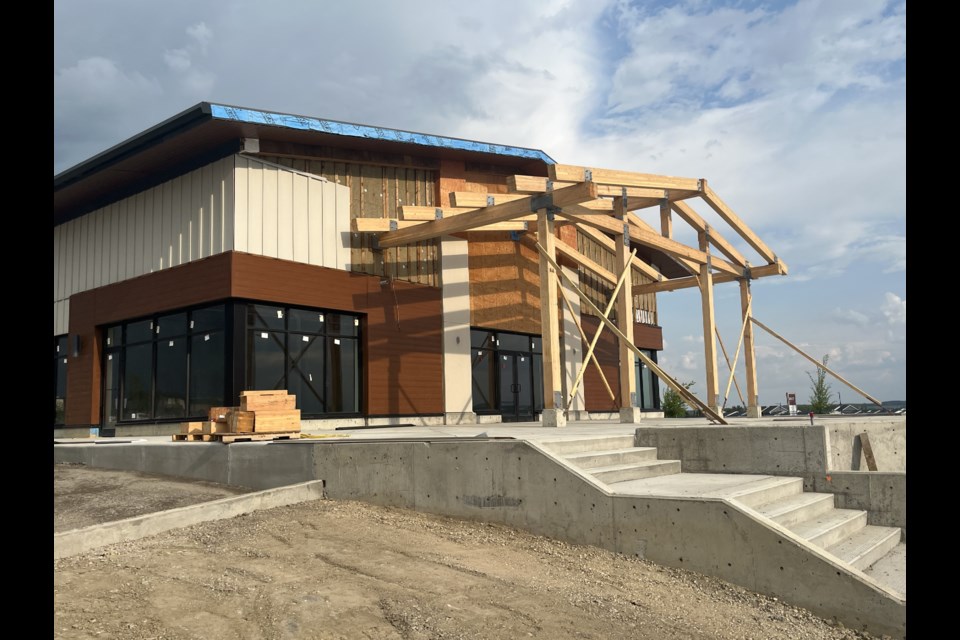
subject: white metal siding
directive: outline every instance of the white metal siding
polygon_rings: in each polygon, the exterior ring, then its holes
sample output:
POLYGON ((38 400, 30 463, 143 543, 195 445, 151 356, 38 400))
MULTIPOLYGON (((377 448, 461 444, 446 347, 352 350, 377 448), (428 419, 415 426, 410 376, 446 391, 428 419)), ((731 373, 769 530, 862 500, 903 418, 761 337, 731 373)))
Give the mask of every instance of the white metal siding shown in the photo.
POLYGON ((232 232, 233 225, 225 223, 232 202, 234 158, 228 157, 60 225, 54 227, 54 335, 66 333, 68 329, 68 299, 73 294, 206 257, 232 248, 234 239, 223 236, 228 228, 232 232), (203 223, 208 227, 201 232, 203 223))
POLYGON ((239 251, 343 270, 349 269, 350 242, 344 247, 344 238, 349 238, 349 188, 328 181, 321 176, 288 169, 247 156, 237 156, 233 203, 234 247, 239 251))

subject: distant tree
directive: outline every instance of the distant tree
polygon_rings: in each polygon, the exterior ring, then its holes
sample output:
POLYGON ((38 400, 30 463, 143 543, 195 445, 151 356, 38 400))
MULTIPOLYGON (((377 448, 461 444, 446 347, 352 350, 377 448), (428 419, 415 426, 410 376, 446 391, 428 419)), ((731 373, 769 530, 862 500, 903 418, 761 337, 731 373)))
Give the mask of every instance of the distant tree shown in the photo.
POLYGON ((811 382, 810 408, 814 413, 821 414, 826 413, 830 407, 831 386, 826 380, 827 371, 824 368, 828 361, 828 354, 825 354, 822 359, 823 368, 818 366, 815 377, 808 372, 806 373, 811 382))
MULTIPOLYGON (((686 417, 688 407, 681 394, 673 389, 668 387, 663 395, 661 406, 663 410, 665 417, 672 418, 677 418, 686 417)), ((683 388, 688 389, 694 385, 696 381, 691 381, 684 383, 680 383, 683 388)))

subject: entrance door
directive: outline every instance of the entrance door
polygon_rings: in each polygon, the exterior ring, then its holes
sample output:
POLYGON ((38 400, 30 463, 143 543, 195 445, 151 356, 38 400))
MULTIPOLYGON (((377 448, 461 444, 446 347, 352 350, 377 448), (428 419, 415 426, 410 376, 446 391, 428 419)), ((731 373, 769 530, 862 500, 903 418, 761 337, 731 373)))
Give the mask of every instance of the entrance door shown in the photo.
POLYGON ((532 361, 530 353, 521 353, 500 351, 498 355, 499 359, 499 391, 502 422, 527 421, 534 421, 532 366, 532 361))

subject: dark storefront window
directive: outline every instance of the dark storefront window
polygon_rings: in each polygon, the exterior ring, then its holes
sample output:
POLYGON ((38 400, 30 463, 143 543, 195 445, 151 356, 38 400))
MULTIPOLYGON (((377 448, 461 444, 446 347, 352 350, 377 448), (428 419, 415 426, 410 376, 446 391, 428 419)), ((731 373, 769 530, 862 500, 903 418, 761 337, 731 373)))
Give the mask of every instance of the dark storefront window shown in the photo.
POLYGON ((296 398, 302 416, 315 416, 355 414, 360 412, 360 389, 359 316, 316 309, 289 308, 249 303, 247 307, 246 356, 246 389, 285 389, 296 398))
MULTIPOLYGON (((647 365, 638 358, 635 358, 635 365, 637 404, 642 410, 649 411, 659 410, 660 405, 659 392, 659 386, 656 382, 656 377, 647 365)), ((651 350, 640 350, 655 363, 657 362, 656 357, 656 352, 651 350)))
POLYGON ((176 312, 107 327, 104 332, 103 397, 105 426, 125 421, 158 420, 178 420, 205 417, 210 407, 224 405, 226 392, 226 305, 221 304, 203 308, 176 312))
POLYGON ((65 421, 66 385, 66 378, 68 359, 68 337, 66 335, 54 337, 54 382, 55 412, 54 425, 63 425, 65 421))

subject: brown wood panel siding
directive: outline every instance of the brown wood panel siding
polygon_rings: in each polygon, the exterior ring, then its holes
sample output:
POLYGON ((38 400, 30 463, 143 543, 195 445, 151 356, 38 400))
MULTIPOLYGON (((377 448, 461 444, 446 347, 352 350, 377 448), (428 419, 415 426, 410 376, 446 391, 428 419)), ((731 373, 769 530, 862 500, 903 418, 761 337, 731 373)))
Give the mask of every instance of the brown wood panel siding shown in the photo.
POLYGON ((223 253, 206 258, 76 294, 70 297, 69 332, 71 336, 79 335, 81 339, 81 352, 79 358, 70 357, 67 376, 67 404, 65 421, 68 426, 100 424, 101 339, 97 327, 160 312, 225 299, 230 295, 230 253, 223 253))
POLYGON ((539 267, 538 257, 534 250, 519 242, 511 240, 507 232, 470 232, 469 237, 469 256, 471 311, 471 322, 473 326, 535 334, 541 334, 539 267))
POLYGON ((442 368, 442 298, 440 289, 396 281, 381 287, 380 278, 327 268, 239 253, 232 253, 232 297, 299 306, 318 307, 365 314, 362 345, 364 414, 369 415, 412 415, 443 413, 442 368))
MULTIPOLYGON (((611 400, 594 365, 590 365, 584 374, 583 385, 585 406, 587 410, 596 412, 619 411, 620 406, 619 383, 619 361, 618 340, 614 333, 605 327, 599 339, 594 351, 609 384, 614 393, 615 399, 611 400)), ((585 357, 590 344, 601 323, 600 319, 595 316, 582 315, 581 320, 584 331, 589 340, 582 342, 582 353, 585 357)))
MULTIPOLYGON (((609 384, 614 392, 616 401, 611 400, 595 367, 591 364, 584 375, 583 385, 586 410, 591 411, 618 411, 620 406, 619 401, 619 355, 616 335, 606 327, 600 337, 595 352, 609 384)), ((659 351, 663 349, 662 328, 655 326, 633 323, 634 343, 638 348, 659 351)), ((600 319, 595 316, 582 315, 581 320, 583 328, 589 340, 582 343, 582 354, 586 354, 589 345, 601 323, 600 319)))

